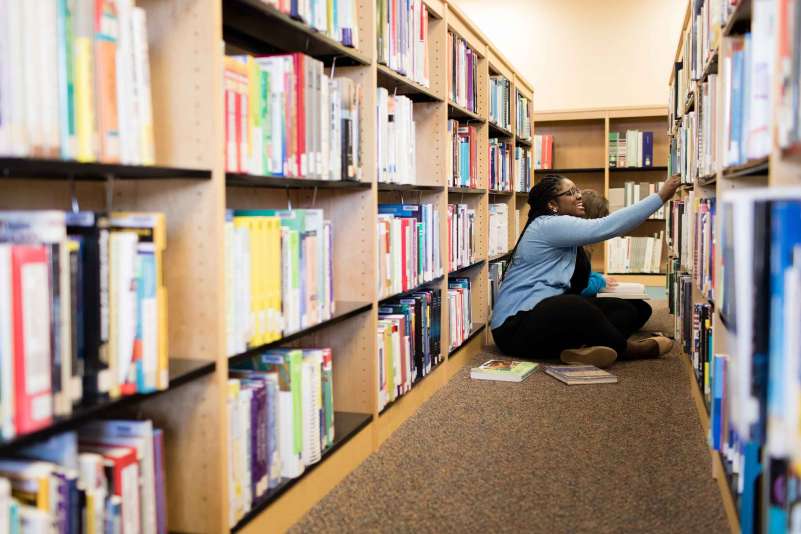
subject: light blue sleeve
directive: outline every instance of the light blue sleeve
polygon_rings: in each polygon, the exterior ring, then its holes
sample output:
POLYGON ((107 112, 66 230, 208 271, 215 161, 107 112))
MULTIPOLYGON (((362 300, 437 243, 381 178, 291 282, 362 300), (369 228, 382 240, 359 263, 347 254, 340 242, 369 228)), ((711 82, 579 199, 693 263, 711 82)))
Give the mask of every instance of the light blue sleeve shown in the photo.
POLYGON ((606 286, 606 281, 602 274, 595 272, 591 272, 588 282, 587 287, 581 291, 580 295, 584 297, 594 297, 602 289, 606 286))
POLYGON ((537 237, 547 244, 557 247, 582 246, 600 242, 625 233, 637 227, 643 222, 663 204, 661 197, 655 193, 635 204, 617 211, 603 218, 595 219, 586 219, 570 216, 546 216, 538 228, 537 237))

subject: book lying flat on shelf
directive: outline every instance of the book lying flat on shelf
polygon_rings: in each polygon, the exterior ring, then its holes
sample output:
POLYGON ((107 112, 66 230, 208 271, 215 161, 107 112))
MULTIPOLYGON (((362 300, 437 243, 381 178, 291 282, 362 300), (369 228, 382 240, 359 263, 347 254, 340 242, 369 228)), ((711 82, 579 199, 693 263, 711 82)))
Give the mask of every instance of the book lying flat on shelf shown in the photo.
POLYGON ((617 377, 608 372, 591 365, 570 365, 566 366, 545 366, 545 373, 568 385, 598 384, 609 383, 618 383, 617 377))
POLYGON ((524 380, 538 368, 539 364, 532 362, 525 361, 503 360, 492 359, 487 361, 478 367, 472 368, 470 372, 471 379, 519 382, 524 380))
POLYGON ((646 293, 644 284, 638 283, 618 283, 612 287, 607 286, 601 289, 596 296, 599 298, 611 298, 634 299, 650 300, 650 296, 646 293))

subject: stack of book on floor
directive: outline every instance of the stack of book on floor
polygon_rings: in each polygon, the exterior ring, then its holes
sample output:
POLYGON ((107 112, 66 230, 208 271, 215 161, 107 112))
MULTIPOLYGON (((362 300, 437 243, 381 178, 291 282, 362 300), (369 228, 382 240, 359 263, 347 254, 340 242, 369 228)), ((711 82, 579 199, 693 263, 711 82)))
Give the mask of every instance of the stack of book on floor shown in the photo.
POLYGON ((412 102, 409 98, 402 96, 390 96, 386 88, 377 88, 378 123, 376 132, 377 156, 377 178, 379 182, 390 183, 411 184, 416 183, 416 169, 415 150, 416 136, 412 102))
POLYGON ((300 53, 255 57, 247 55, 225 57, 224 85, 225 93, 225 152, 227 172, 334 180, 357 180, 361 178, 360 116, 361 86, 347 78, 333 78, 323 73, 323 62, 300 53))
POLYGON ((490 76, 489 83, 489 94, 490 98, 489 115, 490 122, 504 129, 511 130, 511 83, 504 77, 499 75, 497 76, 490 76))
POLYGON ((448 247, 449 252, 448 261, 448 270, 452 271, 472 264, 475 259, 476 246, 475 239, 476 212, 466 204, 448 204, 448 234, 449 238, 448 247))
POLYGON ((448 120, 448 131, 450 139, 448 146, 448 156, 446 162, 446 174, 450 186, 474 188, 478 187, 477 159, 478 133, 476 127, 468 124, 461 124, 455 120, 448 120))
POLYGON ((4 532, 97 532, 162 534, 167 532, 167 514, 164 439, 162 431, 153 427, 152 421, 130 421, 107 420, 89 423, 77 432, 66 432, 18 450, 14 456, 0 459, 0 516, 4 520, 4 532))
MULTIPOLYGON (((639 183, 632 181, 626 181, 623 188, 609 188, 608 197, 610 213, 637 203, 638 202, 659 191, 663 184, 661 181, 656 183, 644 182, 639 183)), ((663 205, 648 218, 653 219, 665 219, 665 209, 663 205)))
POLYGON ((131 0, 115 2, 114 9, 102 9, 95 0, 74 0, 68 4, 54 1, 32 2, 3 2, 0 6, 0 34, 5 38, 0 53, 0 155, 71 159, 80 161, 152 165, 154 160, 153 118, 149 69, 147 28, 145 10, 134 6, 131 0))
POLYGON ((654 165, 653 158, 653 148, 654 136, 652 131, 627 130, 625 133, 621 132, 609 132, 609 166, 617 168, 634 167, 651 167, 654 165))
POLYGON ((407 291, 421 284, 442 275, 440 252, 439 214, 431 204, 379 204, 377 232, 378 246, 378 294, 380 298, 407 291))
POLYGON ((416 381, 427 375, 442 360, 440 343, 441 335, 441 291, 437 289, 422 289, 408 296, 382 303, 379 307, 379 314, 377 338, 378 388, 379 410, 410 390, 416 381))
POLYGON ((447 33, 448 65, 448 93, 450 101, 475 113, 478 109, 478 71, 479 57, 475 51, 469 46, 465 40, 451 32, 447 33))
POLYGON ((664 230, 651 236, 645 237, 634 237, 630 236, 616 237, 608 241, 608 256, 607 273, 661 273, 662 252, 664 239, 664 230))
POLYGON ((448 316, 450 321, 449 329, 450 333, 450 349, 455 349, 462 345, 472 332, 472 305, 471 282, 469 278, 451 278, 448 282, 448 298, 449 312, 448 316))
POLYGON ((429 67, 428 8, 422 0, 411 0, 407 2, 393 2, 389 0, 377 0, 377 61, 402 74, 424 86, 429 87, 429 67))
POLYGON ((509 249, 509 220, 508 205, 501 203, 496 204, 489 204, 489 246, 488 255, 491 257, 506 253, 509 249))
POLYGON ((324 212, 320 209, 301 209, 297 210, 228 210, 225 225, 227 300, 227 350, 229 355, 241 353, 250 348, 275 341, 285 335, 330 319, 334 311, 333 278, 333 232, 331 222, 324 220, 324 212))
POLYGON ((608 285, 600 290, 597 294, 597 298, 610 298, 633 299, 638 299, 647 300, 651 298, 646 292, 644 284, 632 282, 619 282, 612 286, 608 285))
POLYGON ((229 503, 229 523, 232 527, 253 507, 257 505, 285 479, 296 478, 303 474, 306 467, 319 462, 325 450, 332 446, 334 440, 333 361, 331 348, 277 349, 230 364, 227 397, 227 405, 230 430, 228 447, 229 503))
POLYGON ((554 144, 554 139, 552 134, 548 134, 544 135, 534 135, 533 141, 534 159, 534 167, 536 171, 542 169, 545 170, 552 169, 554 166, 553 158, 554 144))
POLYGON ((167 306, 163 275, 163 256, 166 245, 166 227, 163 213, 113 213, 109 216, 88 212, 66 213, 59 211, 0 211, 0 366, 3 370, 0 386, 0 425, 3 438, 7 439, 46 427, 57 417, 71 413, 74 405, 168 388, 167 306))
POLYGON ((494 138, 489 138, 489 189, 499 191, 511 191, 512 183, 511 184, 512 162, 512 145, 508 142, 494 138))

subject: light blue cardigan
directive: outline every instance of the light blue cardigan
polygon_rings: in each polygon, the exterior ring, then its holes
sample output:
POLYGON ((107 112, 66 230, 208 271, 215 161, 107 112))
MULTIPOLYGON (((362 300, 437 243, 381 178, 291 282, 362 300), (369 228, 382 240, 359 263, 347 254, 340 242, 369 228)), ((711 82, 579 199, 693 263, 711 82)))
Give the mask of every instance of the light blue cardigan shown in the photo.
POLYGON ((491 321, 491 328, 498 328, 509 317, 523 310, 530 310, 547 297, 563 294, 570 288, 570 280, 575 269, 576 247, 600 242, 625 233, 637 227, 664 204, 659 194, 652 194, 644 200, 599 219, 586 219, 570 216, 540 216, 529 225, 521 239, 514 257, 500 287, 491 321))

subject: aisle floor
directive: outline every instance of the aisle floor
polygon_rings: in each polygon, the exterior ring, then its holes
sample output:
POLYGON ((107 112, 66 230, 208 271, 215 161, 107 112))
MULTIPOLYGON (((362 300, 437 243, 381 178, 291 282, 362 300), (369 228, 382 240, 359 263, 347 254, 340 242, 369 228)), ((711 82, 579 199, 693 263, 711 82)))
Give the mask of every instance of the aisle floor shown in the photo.
MULTIPOLYGON (((469 366, 464 367, 381 447, 294 526, 293 532, 728 532, 718 487, 711 476, 710 457, 690 393, 686 369, 675 352, 659 360, 618 363, 610 370, 619 377, 619 384, 567 387, 539 371, 520 384, 469 380, 469 366)), ((646 329, 670 331, 670 319, 661 301, 646 329)), ((486 352, 473 358, 477 364, 492 354, 486 352)))

